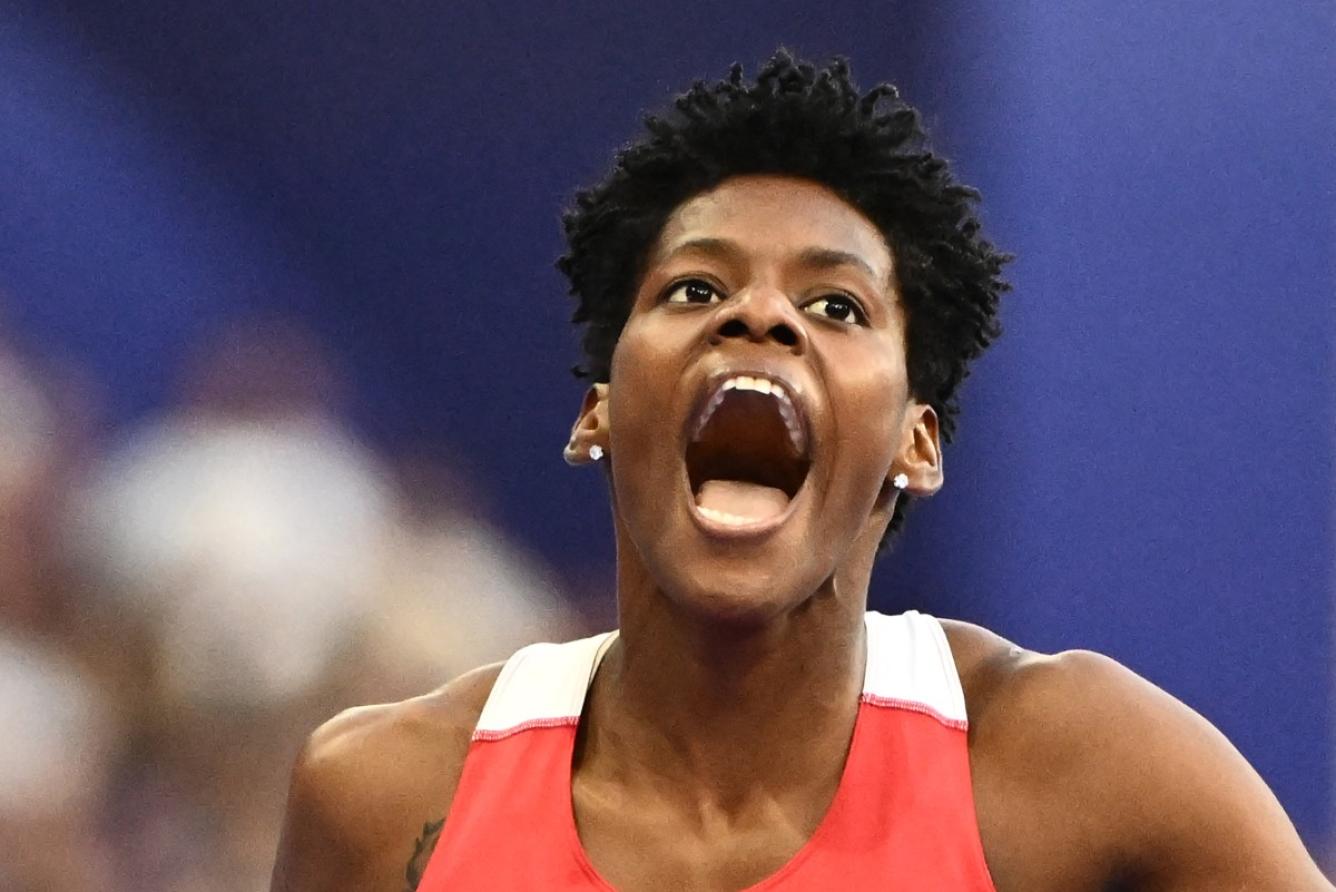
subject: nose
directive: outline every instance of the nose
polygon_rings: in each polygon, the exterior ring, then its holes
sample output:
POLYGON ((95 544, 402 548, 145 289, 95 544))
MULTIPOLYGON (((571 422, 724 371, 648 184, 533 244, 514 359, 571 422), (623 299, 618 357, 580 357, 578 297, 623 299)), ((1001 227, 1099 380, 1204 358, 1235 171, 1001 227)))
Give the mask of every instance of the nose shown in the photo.
POLYGON ((789 349, 795 355, 802 355, 807 350, 807 337, 798 312, 785 294, 777 289, 765 287, 756 287, 734 296, 720 305, 720 315, 715 319, 710 338, 711 343, 717 346, 730 339, 744 339, 758 344, 773 343, 789 349))

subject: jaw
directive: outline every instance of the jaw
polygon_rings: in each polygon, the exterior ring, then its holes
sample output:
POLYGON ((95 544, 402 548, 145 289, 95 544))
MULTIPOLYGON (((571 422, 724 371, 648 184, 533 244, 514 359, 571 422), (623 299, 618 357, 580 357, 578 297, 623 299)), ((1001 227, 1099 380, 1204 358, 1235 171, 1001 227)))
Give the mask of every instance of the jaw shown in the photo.
POLYGON ((679 460, 670 481, 661 478, 659 522, 657 536, 641 539, 640 552, 657 587, 667 598, 701 617, 729 624, 763 622, 820 600, 847 602, 862 610, 882 530, 889 519, 895 493, 879 486, 878 462, 860 462, 838 453, 838 445, 823 439, 813 448, 812 463, 803 483, 781 513, 762 522, 741 526, 718 524, 698 509, 685 463, 679 460))
POLYGON ((657 589, 672 602, 701 619, 714 623, 754 625, 802 604, 826 584, 833 571, 833 550, 822 532, 824 491, 830 480, 819 420, 800 388, 775 370, 749 373, 779 382, 791 396, 782 412, 773 394, 735 393, 718 404, 712 417, 709 409, 733 371, 719 371, 706 380, 681 421, 672 456, 662 455, 663 441, 658 441, 661 473, 645 492, 650 501, 628 500, 625 506, 648 523, 635 525, 640 539, 637 551, 657 589))
MULTIPOLYGON (((619 586, 624 615, 641 615, 655 604, 707 626, 754 628, 813 603, 831 601, 861 612, 865 603, 866 574, 858 569, 871 563, 860 556, 868 529, 875 522, 874 504, 878 487, 876 457, 843 453, 824 406, 804 404, 805 467, 776 510, 737 523, 737 518, 722 520, 706 509, 721 503, 708 498, 698 502, 704 480, 746 476, 724 461, 699 463, 694 472, 687 457, 702 399, 709 400, 709 386, 704 385, 674 413, 675 435, 665 436, 662 416, 646 415, 613 430, 612 477, 619 538, 619 586)), ((785 477, 753 479, 749 482, 784 487, 785 477)))
POLYGON ((744 524, 721 522, 700 509, 684 463, 678 468, 676 491, 663 507, 663 534, 636 550, 654 587, 679 608, 701 620, 717 624, 748 627, 763 624, 811 599, 825 585, 832 570, 822 558, 826 549, 812 546, 820 537, 818 529, 820 496, 815 470, 778 514, 744 524))

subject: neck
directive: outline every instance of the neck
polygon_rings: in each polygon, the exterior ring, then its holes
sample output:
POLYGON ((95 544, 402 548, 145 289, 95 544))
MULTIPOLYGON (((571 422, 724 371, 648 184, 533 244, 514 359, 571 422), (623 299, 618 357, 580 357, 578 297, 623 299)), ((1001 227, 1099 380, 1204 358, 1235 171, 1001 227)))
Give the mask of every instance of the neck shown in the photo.
POLYGON ((738 627, 688 613, 663 593, 622 577, 621 633, 599 672, 591 694, 582 763, 599 763, 599 773, 611 772, 622 785, 652 787, 654 795, 683 801, 684 808, 738 811, 754 796, 806 795, 817 789, 833 792, 839 782, 857 714, 865 661, 864 609, 867 583, 840 585, 834 577, 804 603, 764 624, 738 627))

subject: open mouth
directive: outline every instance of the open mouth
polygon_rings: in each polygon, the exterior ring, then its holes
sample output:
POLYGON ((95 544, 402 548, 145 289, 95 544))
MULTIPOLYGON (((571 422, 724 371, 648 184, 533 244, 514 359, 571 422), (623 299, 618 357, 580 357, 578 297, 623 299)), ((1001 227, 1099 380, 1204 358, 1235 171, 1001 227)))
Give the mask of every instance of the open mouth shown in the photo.
POLYGON ((697 513, 715 524, 730 527, 750 527, 780 518, 803 486, 811 465, 805 421, 795 401, 782 383, 763 377, 736 374, 718 383, 696 416, 686 454, 686 468, 697 513))

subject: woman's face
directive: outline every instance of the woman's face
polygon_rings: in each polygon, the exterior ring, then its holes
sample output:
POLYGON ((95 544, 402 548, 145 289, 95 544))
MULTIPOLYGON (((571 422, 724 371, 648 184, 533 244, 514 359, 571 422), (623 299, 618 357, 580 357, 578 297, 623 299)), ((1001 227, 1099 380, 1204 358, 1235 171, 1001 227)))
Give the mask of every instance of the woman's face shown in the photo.
POLYGON ((686 202, 672 214, 652 249, 628 319, 614 353, 606 399, 606 430, 618 531, 621 560, 638 560, 657 588, 690 610, 722 619, 763 621, 810 598, 851 559, 869 564, 893 506, 890 477, 938 459, 936 416, 910 398, 906 374, 904 324, 891 252, 880 231, 857 210, 822 185, 783 176, 736 177, 686 202))

